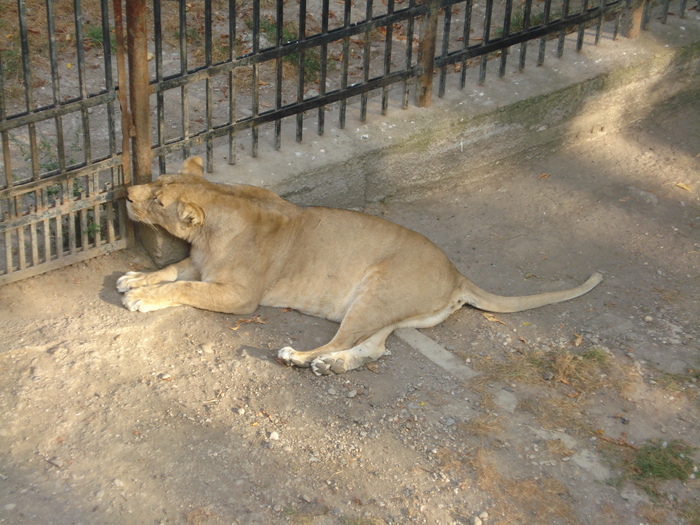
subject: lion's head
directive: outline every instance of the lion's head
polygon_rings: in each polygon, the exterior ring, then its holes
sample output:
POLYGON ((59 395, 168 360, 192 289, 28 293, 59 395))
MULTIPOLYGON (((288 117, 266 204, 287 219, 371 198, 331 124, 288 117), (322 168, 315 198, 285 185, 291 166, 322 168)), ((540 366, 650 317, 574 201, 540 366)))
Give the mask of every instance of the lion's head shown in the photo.
POLYGON ((131 219, 152 226, 160 226, 173 235, 189 241, 204 222, 205 214, 200 203, 195 203, 193 197, 203 189, 207 183, 203 177, 203 162, 201 157, 189 157, 184 163, 180 174, 174 175, 162 175, 155 181, 151 183, 129 187, 127 191, 127 211, 131 219))

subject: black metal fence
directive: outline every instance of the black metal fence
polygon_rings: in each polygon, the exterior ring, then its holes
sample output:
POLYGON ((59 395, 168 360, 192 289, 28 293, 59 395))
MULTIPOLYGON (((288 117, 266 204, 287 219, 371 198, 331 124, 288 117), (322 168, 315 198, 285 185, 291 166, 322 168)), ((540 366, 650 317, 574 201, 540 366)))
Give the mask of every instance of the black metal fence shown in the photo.
MULTIPOLYGON (((576 34, 575 47, 579 51, 587 38, 596 44, 604 33, 616 38, 622 23, 628 36, 649 22, 653 8, 664 22, 671 8, 668 0, 658 6, 639 0, 360 0, 154 0, 148 5, 145 0, 74 0, 70 3, 51 0, 17 0, 16 4, 4 3, 0 28, 0 137, 2 144, 0 178, 0 285, 127 246, 132 237, 122 201, 126 185, 150 180, 154 158, 159 172, 165 171, 171 158, 189 155, 192 149, 204 154, 211 170, 215 145, 228 146, 228 162, 234 164, 243 139, 250 140, 250 154, 259 155, 261 130, 269 129, 269 148, 281 148, 283 126, 294 126, 296 139, 301 142, 305 128, 314 118, 316 133, 323 135, 327 118, 337 118, 339 128, 345 126, 350 101, 358 99, 358 119, 366 119, 369 96, 381 97, 381 112, 387 112, 390 92, 406 108, 412 91, 415 105, 429 106, 435 77, 440 97, 446 92, 449 78, 458 78, 458 88, 464 88, 470 68, 478 68, 475 82, 483 82, 489 68, 504 76, 510 66, 517 72, 529 62, 542 64, 549 45, 562 57, 567 35, 576 34)), ((680 0, 674 13, 683 17, 688 5, 680 0)))

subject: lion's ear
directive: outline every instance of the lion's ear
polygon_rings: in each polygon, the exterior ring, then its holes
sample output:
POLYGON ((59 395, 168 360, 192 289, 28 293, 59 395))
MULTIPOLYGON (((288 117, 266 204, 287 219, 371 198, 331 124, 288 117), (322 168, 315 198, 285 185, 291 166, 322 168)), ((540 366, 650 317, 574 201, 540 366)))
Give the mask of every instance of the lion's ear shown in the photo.
POLYGON ((191 226, 200 226, 203 224, 205 215, 203 209, 196 204, 179 202, 179 215, 181 220, 191 226))
POLYGON ((201 176, 204 174, 203 159, 198 156, 193 156, 188 158, 184 161, 181 173, 186 174, 201 176))

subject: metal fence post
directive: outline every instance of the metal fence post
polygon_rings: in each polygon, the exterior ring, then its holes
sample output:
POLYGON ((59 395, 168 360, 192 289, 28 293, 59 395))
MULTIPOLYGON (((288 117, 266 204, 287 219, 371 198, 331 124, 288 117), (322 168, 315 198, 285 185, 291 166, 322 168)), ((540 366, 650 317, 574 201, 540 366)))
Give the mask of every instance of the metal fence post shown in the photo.
POLYGON ((432 89, 434 70, 434 61, 436 49, 438 21, 438 17, 440 5, 440 0, 426 0, 427 11, 421 23, 418 50, 417 62, 422 71, 421 75, 417 77, 416 86, 415 104, 419 107, 429 107, 432 102, 432 89))
POLYGON ((126 11, 130 109, 133 125, 132 143, 133 147, 133 183, 138 184, 152 182, 150 120, 149 81, 147 47, 147 19, 146 0, 126 0, 126 11))
POLYGON ((646 0, 630 0, 627 7, 623 12, 621 27, 623 36, 627 38, 637 38, 641 32, 644 9, 645 9, 646 0))

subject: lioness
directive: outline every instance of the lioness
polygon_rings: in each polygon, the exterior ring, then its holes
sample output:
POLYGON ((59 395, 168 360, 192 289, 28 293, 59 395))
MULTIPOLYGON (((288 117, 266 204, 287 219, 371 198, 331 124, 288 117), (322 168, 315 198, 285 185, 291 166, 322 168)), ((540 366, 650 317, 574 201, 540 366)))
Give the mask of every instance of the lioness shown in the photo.
POLYGON ((342 373, 379 358, 385 351, 385 340, 396 327, 432 328, 465 304, 490 312, 515 312, 575 298, 593 289, 603 278, 596 272, 582 285, 569 290, 519 297, 498 297, 479 288, 457 270, 442 251, 422 235, 388 221, 358 212, 318 207, 301 208, 266 190, 246 185, 219 185, 204 180, 202 158, 187 158, 180 174, 160 176, 155 182, 128 188, 127 211, 132 220, 161 227, 192 244, 189 258, 153 273, 129 272, 117 280, 117 290, 124 292, 123 303, 130 311, 147 312, 178 305, 236 314, 250 314, 260 305, 292 308, 341 323, 330 343, 303 353, 286 346, 277 355, 285 364, 311 368, 315 374, 342 373))

